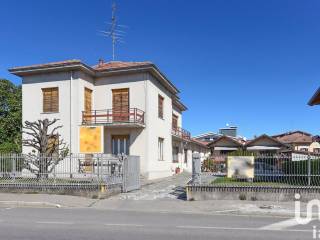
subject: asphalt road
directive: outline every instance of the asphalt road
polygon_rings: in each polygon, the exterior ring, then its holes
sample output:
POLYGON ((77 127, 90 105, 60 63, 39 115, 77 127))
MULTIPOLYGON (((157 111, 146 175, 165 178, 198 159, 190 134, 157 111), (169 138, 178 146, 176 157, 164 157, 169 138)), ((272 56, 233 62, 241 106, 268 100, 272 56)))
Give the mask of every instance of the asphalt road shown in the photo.
POLYGON ((183 214, 161 212, 157 213, 145 212, 101 210, 87 208, 75 209, 33 208, 0 208, 0 240, 34 239, 44 239, 57 240, 63 239, 70 240, 74 239, 81 240, 111 239, 119 240, 128 239, 132 240, 169 239, 190 239, 194 240, 207 239, 237 239, 241 240, 260 239, 313 239, 313 225, 320 227, 320 221, 314 221, 307 225, 298 225, 291 219, 276 217, 245 216, 229 215, 183 214))

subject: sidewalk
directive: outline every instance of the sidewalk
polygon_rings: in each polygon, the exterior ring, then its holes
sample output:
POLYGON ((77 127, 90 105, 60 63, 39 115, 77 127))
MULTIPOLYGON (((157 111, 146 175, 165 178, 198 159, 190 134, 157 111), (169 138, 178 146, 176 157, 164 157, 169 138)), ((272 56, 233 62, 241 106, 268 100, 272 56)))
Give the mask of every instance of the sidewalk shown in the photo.
MULTIPOLYGON (((252 201, 230 200, 191 201, 185 201, 186 198, 183 186, 190 178, 190 174, 186 173, 180 174, 166 178, 150 181, 143 181, 141 189, 127 193, 122 193, 111 197, 107 199, 94 199, 82 197, 65 195, 39 194, 0 193, 0 207, 50 207, 73 208, 91 208, 104 210, 129 211, 150 212, 207 214, 231 214, 262 215, 294 216, 294 202, 274 202, 252 201)), ((301 202, 301 209, 304 211, 306 204, 301 202)))
MULTIPOLYGON (((152 212, 198 214, 232 214, 261 215, 294 216, 294 202, 276 202, 248 201, 220 201, 190 201, 166 199, 146 200, 136 200, 106 199, 91 199, 82 197, 62 195, 30 194, 0 193, 0 207, 50 207, 73 208, 91 208, 105 210, 130 211, 145 212, 152 212)), ((301 210, 305 209, 305 203, 301 203, 301 210)))

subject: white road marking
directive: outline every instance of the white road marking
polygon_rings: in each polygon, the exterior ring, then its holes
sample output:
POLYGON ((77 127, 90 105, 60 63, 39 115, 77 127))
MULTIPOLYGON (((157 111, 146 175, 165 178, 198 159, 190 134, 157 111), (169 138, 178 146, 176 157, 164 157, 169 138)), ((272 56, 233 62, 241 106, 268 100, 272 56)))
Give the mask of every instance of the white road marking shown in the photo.
POLYGON ((71 225, 75 223, 71 222, 62 222, 48 221, 39 221, 35 223, 42 224, 58 224, 67 225, 71 225))
POLYGON ((269 229, 255 228, 251 228, 233 227, 223 227, 205 226, 176 226, 176 228, 191 229, 207 229, 224 230, 236 230, 253 231, 276 231, 293 232, 312 232, 312 230, 308 230, 292 229, 269 229))
POLYGON ((239 210, 237 209, 226 209, 228 210, 224 210, 214 211, 214 213, 218 213, 231 212, 235 212, 239 210))
POLYGON ((103 224, 106 226, 119 226, 134 227, 144 227, 144 225, 134 224, 122 224, 112 223, 103 224))
POLYGON ((282 230, 287 228, 292 227, 299 225, 299 223, 295 220, 297 219, 294 218, 290 219, 282 221, 265 226, 260 228, 260 229, 265 230, 282 230))

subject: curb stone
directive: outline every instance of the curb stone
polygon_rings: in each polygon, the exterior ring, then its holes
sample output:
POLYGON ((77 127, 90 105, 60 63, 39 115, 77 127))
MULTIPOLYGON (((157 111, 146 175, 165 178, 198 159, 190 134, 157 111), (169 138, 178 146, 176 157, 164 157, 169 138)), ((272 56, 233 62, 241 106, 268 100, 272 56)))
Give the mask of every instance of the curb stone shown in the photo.
POLYGON ((12 206, 21 207, 41 207, 56 208, 60 208, 63 207, 59 204, 47 202, 33 202, 15 201, 0 201, 0 205, 12 206))

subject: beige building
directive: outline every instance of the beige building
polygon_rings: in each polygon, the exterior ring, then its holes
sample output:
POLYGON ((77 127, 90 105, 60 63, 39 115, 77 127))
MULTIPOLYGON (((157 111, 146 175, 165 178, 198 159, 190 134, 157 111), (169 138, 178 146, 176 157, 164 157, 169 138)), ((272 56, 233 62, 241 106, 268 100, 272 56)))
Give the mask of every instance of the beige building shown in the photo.
POLYGON ((290 148, 294 151, 304 151, 309 152, 320 153, 320 143, 317 141, 315 139, 312 135, 312 134, 306 132, 300 131, 291 131, 293 132, 288 132, 272 136, 274 138, 281 142, 286 144, 290 146, 290 148))
MULTIPOLYGON (((70 153, 80 153, 79 139, 80 135, 79 130, 80 126, 96 127, 100 125, 103 129, 103 146, 102 153, 109 154, 118 154, 122 153, 140 156, 141 174, 150 179, 169 176, 176 172, 179 166, 179 171, 190 170, 192 149, 199 145, 191 140, 190 133, 182 128, 182 112, 188 109, 179 99, 179 91, 167 77, 151 62, 106 62, 100 61, 98 65, 90 67, 79 60, 66 61, 12 68, 10 72, 18 76, 22 77, 23 121, 33 121, 46 118, 51 119, 56 118, 60 119, 60 123, 63 127, 59 133, 69 145, 70 153)), ((208 149, 203 145, 199 150, 204 155, 208 149)), ((26 153, 31 150, 24 147, 22 151, 26 153)))

